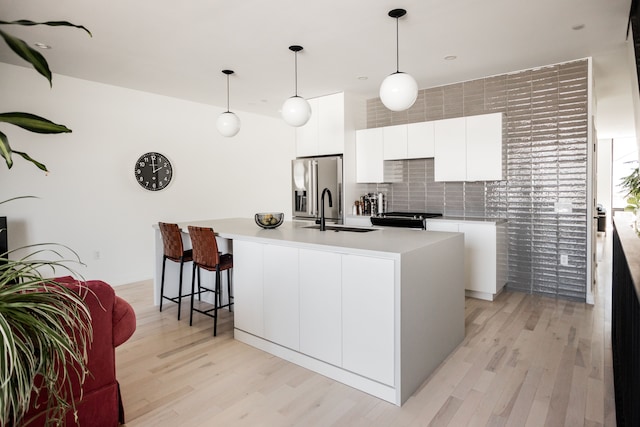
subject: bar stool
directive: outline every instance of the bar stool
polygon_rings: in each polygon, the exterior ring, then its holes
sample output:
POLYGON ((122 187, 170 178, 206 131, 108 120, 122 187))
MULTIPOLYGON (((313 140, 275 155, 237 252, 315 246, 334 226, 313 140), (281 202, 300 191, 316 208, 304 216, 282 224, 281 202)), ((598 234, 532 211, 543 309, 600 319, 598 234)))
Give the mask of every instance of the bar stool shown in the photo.
POLYGON ((181 232, 177 224, 159 222, 159 227, 162 235, 164 251, 160 295, 160 311, 162 311, 164 298, 178 304, 178 320, 180 320, 181 312, 182 286, 182 279, 184 263, 193 261, 192 249, 184 251, 183 246, 181 232), (179 283, 178 296, 174 297, 168 297, 164 295, 164 288, 166 261, 167 259, 180 264, 179 283))
POLYGON ((231 308, 233 297, 231 294, 231 280, 230 271, 233 266, 233 258, 231 254, 221 254, 218 250, 215 234, 212 228, 188 226, 189 234, 191 239, 193 251, 193 261, 190 324, 192 326, 193 314, 194 311, 201 313, 214 318, 214 331, 213 335, 217 336, 217 331, 218 309, 225 307, 231 308), (199 297, 201 292, 214 292, 214 307, 211 309, 200 309, 194 307, 194 297, 197 292, 199 297), (208 271, 215 272, 215 288, 213 289, 201 286, 200 269, 204 269, 208 271), (227 271, 228 303, 224 305, 221 304, 221 271, 227 271), (196 272, 197 270, 198 288, 198 292, 195 291, 195 282, 196 272))

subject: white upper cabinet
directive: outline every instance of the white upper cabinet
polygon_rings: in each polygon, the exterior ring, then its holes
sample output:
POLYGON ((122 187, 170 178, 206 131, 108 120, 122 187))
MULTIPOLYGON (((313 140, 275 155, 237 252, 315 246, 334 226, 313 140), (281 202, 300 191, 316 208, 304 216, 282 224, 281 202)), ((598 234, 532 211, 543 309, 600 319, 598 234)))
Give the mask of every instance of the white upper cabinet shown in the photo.
POLYGON ((467 164, 466 181, 478 181, 503 180, 502 135, 502 113, 496 113, 487 115, 473 116, 466 117, 466 130, 467 134, 466 149, 466 158, 467 164))
POLYGON ((399 125, 383 127, 384 152, 383 156, 384 160, 396 160, 434 157, 434 126, 433 122, 422 122, 405 125, 399 125))
POLYGON ((383 143, 383 133, 382 128, 370 128, 356 131, 356 183, 379 183, 384 181, 383 143))
POLYGON ((407 134, 407 124, 401 125, 382 127, 383 139, 383 160, 390 160, 407 159, 407 147, 408 143, 407 134))
POLYGON ((424 158, 434 158, 434 181, 491 181, 504 179, 503 156, 503 112, 476 116, 462 117, 433 121, 366 129, 356 131, 356 182, 361 183, 378 183, 385 182, 384 169, 384 161, 424 158))
POLYGON ((434 122, 428 122, 412 123, 407 125, 407 153, 406 158, 412 159, 419 158, 433 158, 435 155, 434 151, 435 147, 434 122))
POLYGON ((309 101, 312 111, 311 117, 307 123, 303 126, 296 128, 296 157, 302 157, 335 154, 343 154, 344 150, 345 126, 345 105, 344 92, 331 95, 309 99, 309 101))
POLYGON ((299 157, 312 156, 317 155, 318 149, 318 140, 319 142, 318 131, 319 129, 318 98, 308 99, 311 109, 311 116, 309 120, 305 125, 295 128, 296 152, 296 156, 299 157))
POLYGON ((344 151, 345 127, 345 104, 344 93, 339 93, 318 98, 318 115, 319 119, 318 132, 318 155, 342 154, 344 151))
POLYGON ((466 134, 465 117, 439 120, 434 123, 435 143, 434 176, 434 181, 462 181, 466 180, 466 134))
POLYGON ((503 179, 503 170, 502 125, 503 117, 502 113, 489 114, 434 121, 435 151, 434 169, 435 181, 487 181, 503 179))

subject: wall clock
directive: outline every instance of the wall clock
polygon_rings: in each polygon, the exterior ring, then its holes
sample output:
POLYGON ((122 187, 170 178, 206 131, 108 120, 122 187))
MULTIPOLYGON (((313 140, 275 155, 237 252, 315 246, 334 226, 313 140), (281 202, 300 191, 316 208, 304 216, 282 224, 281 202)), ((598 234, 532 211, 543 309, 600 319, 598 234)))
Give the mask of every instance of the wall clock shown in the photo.
POLYGON ((136 180, 141 187, 150 191, 158 191, 167 187, 171 181, 173 173, 172 165, 168 159, 162 154, 155 152, 148 152, 139 157, 135 164, 134 173, 136 180))

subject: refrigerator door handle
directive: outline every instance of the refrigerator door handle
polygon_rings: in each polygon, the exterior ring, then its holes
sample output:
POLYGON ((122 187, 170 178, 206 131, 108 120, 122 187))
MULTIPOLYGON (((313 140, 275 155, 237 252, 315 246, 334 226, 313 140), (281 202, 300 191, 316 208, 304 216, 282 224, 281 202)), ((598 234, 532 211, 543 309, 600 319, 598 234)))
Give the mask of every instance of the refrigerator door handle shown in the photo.
POLYGON ((311 163, 310 195, 311 201, 311 210, 310 214, 317 217, 318 215, 318 163, 315 159, 311 163))

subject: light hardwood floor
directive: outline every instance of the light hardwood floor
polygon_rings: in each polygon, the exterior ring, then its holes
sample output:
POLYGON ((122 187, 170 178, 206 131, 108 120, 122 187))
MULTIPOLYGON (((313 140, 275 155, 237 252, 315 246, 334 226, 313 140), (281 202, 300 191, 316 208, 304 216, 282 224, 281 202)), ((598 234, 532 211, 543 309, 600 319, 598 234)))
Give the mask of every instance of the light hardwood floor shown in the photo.
POLYGON ((401 408, 233 340, 233 313, 223 312, 218 327, 218 337, 212 337, 212 319, 198 315, 189 328, 187 304, 183 305, 183 319, 177 322, 177 306, 169 303, 161 314, 152 303, 151 281, 117 287, 116 292, 134 305, 138 323, 137 330, 131 339, 116 350, 117 374, 121 388, 128 426, 467 426, 615 426, 610 330, 611 304, 610 236, 605 247, 601 234, 596 299, 595 306, 505 291, 493 302, 466 298, 466 336, 463 342, 401 408))

